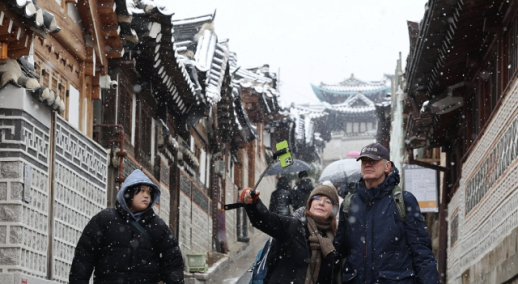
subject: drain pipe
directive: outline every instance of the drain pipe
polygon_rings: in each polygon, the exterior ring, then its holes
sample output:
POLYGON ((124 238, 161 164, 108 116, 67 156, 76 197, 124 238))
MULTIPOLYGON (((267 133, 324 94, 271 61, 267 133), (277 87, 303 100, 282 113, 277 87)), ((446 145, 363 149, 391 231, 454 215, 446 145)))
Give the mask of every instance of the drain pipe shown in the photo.
POLYGON ((108 146, 109 146, 115 143, 118 143, 120 147, 119 151, 115 153, 119 158, 118 172, 118 176, 115 180, 119 185, 118 189, 119 191, 124 181, 122 174, 124 168, 123 164, 123 160, 127 155, 127 154, 124 150, 124 129, 122 125, 118 124, 95 124, 92 126, 97 127, 116 128, 121 129, 115 132, 115 134, 116 138, 108 140, 108 146))

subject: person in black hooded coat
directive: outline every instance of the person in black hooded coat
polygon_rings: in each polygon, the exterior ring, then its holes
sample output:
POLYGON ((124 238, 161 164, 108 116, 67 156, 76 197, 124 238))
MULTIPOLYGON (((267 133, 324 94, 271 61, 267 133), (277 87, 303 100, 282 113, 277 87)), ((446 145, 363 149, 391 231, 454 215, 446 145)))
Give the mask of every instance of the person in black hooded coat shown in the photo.
POLYGON ((276 190, 273 191, 270 198, 269 211, 275 213, 279 215, 287 216, 291 214, 290 211, 290 205, 292 205, 291 189, 289 183, 289 179, 286 177, 280 177, 278 180, 276 190))
POLYGON ((292 191, 292 205, 294 210, 304 206, 311 192, 314 188, 312 181, 308 177, 308 175, 306 171, 302 171, 298 173, 299 180, 296 184, 292 191))
POLYGON ((105 209, 93 217, 84 229, 76 248, 68 280, 72 284, 87 284, 94 271, 94 284, 120 283, 125 284, 139 283, 146 284, 155 284, 161 281, 166 284, 177 284, 184 283, 183 276, 183 259, 176 239, 170 229, 160 217, 154 213, 152 208, 158 201, 160 197, 160 190, 141 170, 135 170, 125 181, 117 196, 116 207, 105 209), (141 227, 135 226, 134 222, 138 223, 141 227))

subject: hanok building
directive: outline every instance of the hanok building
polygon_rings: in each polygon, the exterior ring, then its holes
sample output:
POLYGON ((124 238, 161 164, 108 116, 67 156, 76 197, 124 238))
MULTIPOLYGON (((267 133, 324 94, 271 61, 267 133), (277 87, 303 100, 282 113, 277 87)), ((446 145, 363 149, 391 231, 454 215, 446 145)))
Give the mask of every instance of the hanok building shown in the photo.
POLYGON ((443 283, 518 283, 518 237, 518 189, 517 185, 518 137, 518 88, 518 1, 490 1, 474 0, 470 1, 429 2, 421 23, 409 23, 411 46, 406 71, 405 98, 405 137, 408 159, 412 160, 416 154, 422 165, 428 160, 440 159, 441 167, 435 167, 441 174, 439 225, 439 269, 443 283))
MULTIPOLYGON (((232 161, 234 172, 234 184, 239 189, 253 186, 273 159, 272 155, 276 150, 275 145, 283 140, 289 141, 291 150, 293 147, 295 123, 288 115, 288 111, 280 105, 278 88, 277 75, 269 70, 268 64, 254 68, 245 68, 238 65, 236 53, 232 53, 230 62, 233 75, 233 82, 232 82, 235 106, 235 115, 241 126, 234 131, 234 139, 232 157, 232 161), (251 141, 252 134, 256 139, 251 141), (244 116, 245 112, 249 116, 244 116)), ((250 225, 246 213, 243 209, 239 209, 235 212, 227 212, 229 228, 236 228, 237 240, 248 242, 250 237, 248 233, 250 225)), ((276 188, 276 178, 265 176, 258 187, 262 193, 262 199, 265 204, 269 204, 271 192, 276 188)), ((293 155, 297 155, 296 150, 293 155)))
POLYGON ((297 158, 310 163, 317 174, 322 171, 323 159, 323 151, 326 144, 324 139, 332 137, 327 125, 327 118, 328 114, 324 105, 315 105, 293 104, 290 108, 290 114, 296 126, 294 135, 296 151, 298 153, 297 158))
MULTIPOLYGON (((229 41, 219 39, 214 29, 215 14, 191 18, 173 20, 175 44, 179 59, 185 66, 195 87, 195 92, 200 93, 201 101, 194 106, 187 116, 186 125, 191 126, 190 137, 185 137, 184 141, 190 141, 190 151, 196 155, 200 162, 199 172, 200 182, 197 186, 207 194, 209 206, 207 211, 201 210, 196 198, 201 194, 192 194, 198 188, 191 186, 191 198, 185 189, 184 183, 180 183, 180 240, 184 247, 182 251, 199 253, 209 251, 226 252, 238 241, 247 242, 249 226, 246 221, 247 217, 243 210, 227 212, 223 211, 224 204, 237 202, 238 190, 254 185, 260 174, 266 168, 271 137, 265 135, 265 126, 272 121, 281 120, 284 116, 277 100, 278 96, 276 75, 267 70, 247 69, 238 66, 236 54, 229 51, 229 41), (213 235, 206 234, 208 224, 213 235), (192 204, 191 208, 184 208, 183 204, 192 204)), ((266 178, 259 188, 266 193, 274 187, 273 178, 266 178)), ((288 133, 281 128, 272 133, 279 139, 289 139, 288 133)), ((192 179, 192 173, 181 170, 179 179, 192 179)))
POLYGON ((363 146, 374 141, 377 132, 378 122, 375 105, 384 102, 390 90, 385 81, 378 81, 368 82, 357 79, 352 74, 351 77, 341 82, 334 84, 330 84, 322 83, 318 86, 312 85, 313 90, 318 99, 326 105, 326 112, 329 114, 326 119, 326 124, 331 137, 322 137, 328 142, 324 151, 323 167, 336 160, 347 157, 347 154, 351 151, 360 151, 363 146))

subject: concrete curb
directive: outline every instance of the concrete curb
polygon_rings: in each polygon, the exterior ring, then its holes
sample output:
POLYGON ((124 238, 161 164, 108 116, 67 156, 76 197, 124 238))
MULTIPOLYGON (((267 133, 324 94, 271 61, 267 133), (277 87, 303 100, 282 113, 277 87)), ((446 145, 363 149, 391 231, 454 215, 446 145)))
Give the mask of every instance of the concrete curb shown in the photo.
POLYGON ((229 267, 229 264, 233 261, 231 260, 239 257, 239 255, 243 254, 249 246, 250 242, 246 243, 238 242, 230 249, 228 254, 208 268, 208 271, 203 273, 194 273, 184 272, 184 276, 185 284, 193 284, 210 283, 213 276, 218 274, 229 267))

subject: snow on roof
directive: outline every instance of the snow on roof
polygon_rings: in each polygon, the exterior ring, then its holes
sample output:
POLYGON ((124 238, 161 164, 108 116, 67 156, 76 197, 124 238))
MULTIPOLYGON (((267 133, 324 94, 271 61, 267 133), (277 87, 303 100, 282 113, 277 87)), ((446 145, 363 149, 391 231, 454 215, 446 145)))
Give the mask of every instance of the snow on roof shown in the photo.
POLYGON ((65 104, 61 97, 50 89, 39 84, 38 77, 35 72, 33 64, 29 63, 24 56, 17 60, 9 58, 1 65, 1 72, 4 74, 3 79, 0 83, 0 89, 3 89, 8 83, 19 88, 25 88, 44 105, 54 110, 58 110, 62 114, 65 110, 65 104))
POLYGON ((211 22, 214 20, 214 14, 207 14, 209 15, 205 15, 194 17, 182 19, 173 19, 172 21, 174 26, 196 25, 203 25, 204 23, 211 22))
POLYGON ((387 87, 385 81, 378 81, 368 82, 356 79, 353 73, 350 78, 346 79, 342 82, 330 84, 324 83, 323 82, 318 86, 323 89, 332 91, 355 92, 362 92, 369 91, 382 90, 387 87))
POLYGON ((375 106, 374 102, 369 99, 364 95, 361 92, 347 99, 344 103, 332 105, 332 109, 342 112, 351 113, 360 113, 371 112, 375 110, 375 106))
MULTIPOLYGON (((31 0, 7 0, 6 2, 15 7, 14 11, 28 20, 28 24, 34 27, 35 31, 40 34, 55 33, 59 32, 62 29, 57 25, 57 21, 53 14, 44 9, 42 9, 38 6, 31 0)), ((4 13, 2 11, 2 18, 4 17, 4 13)))

